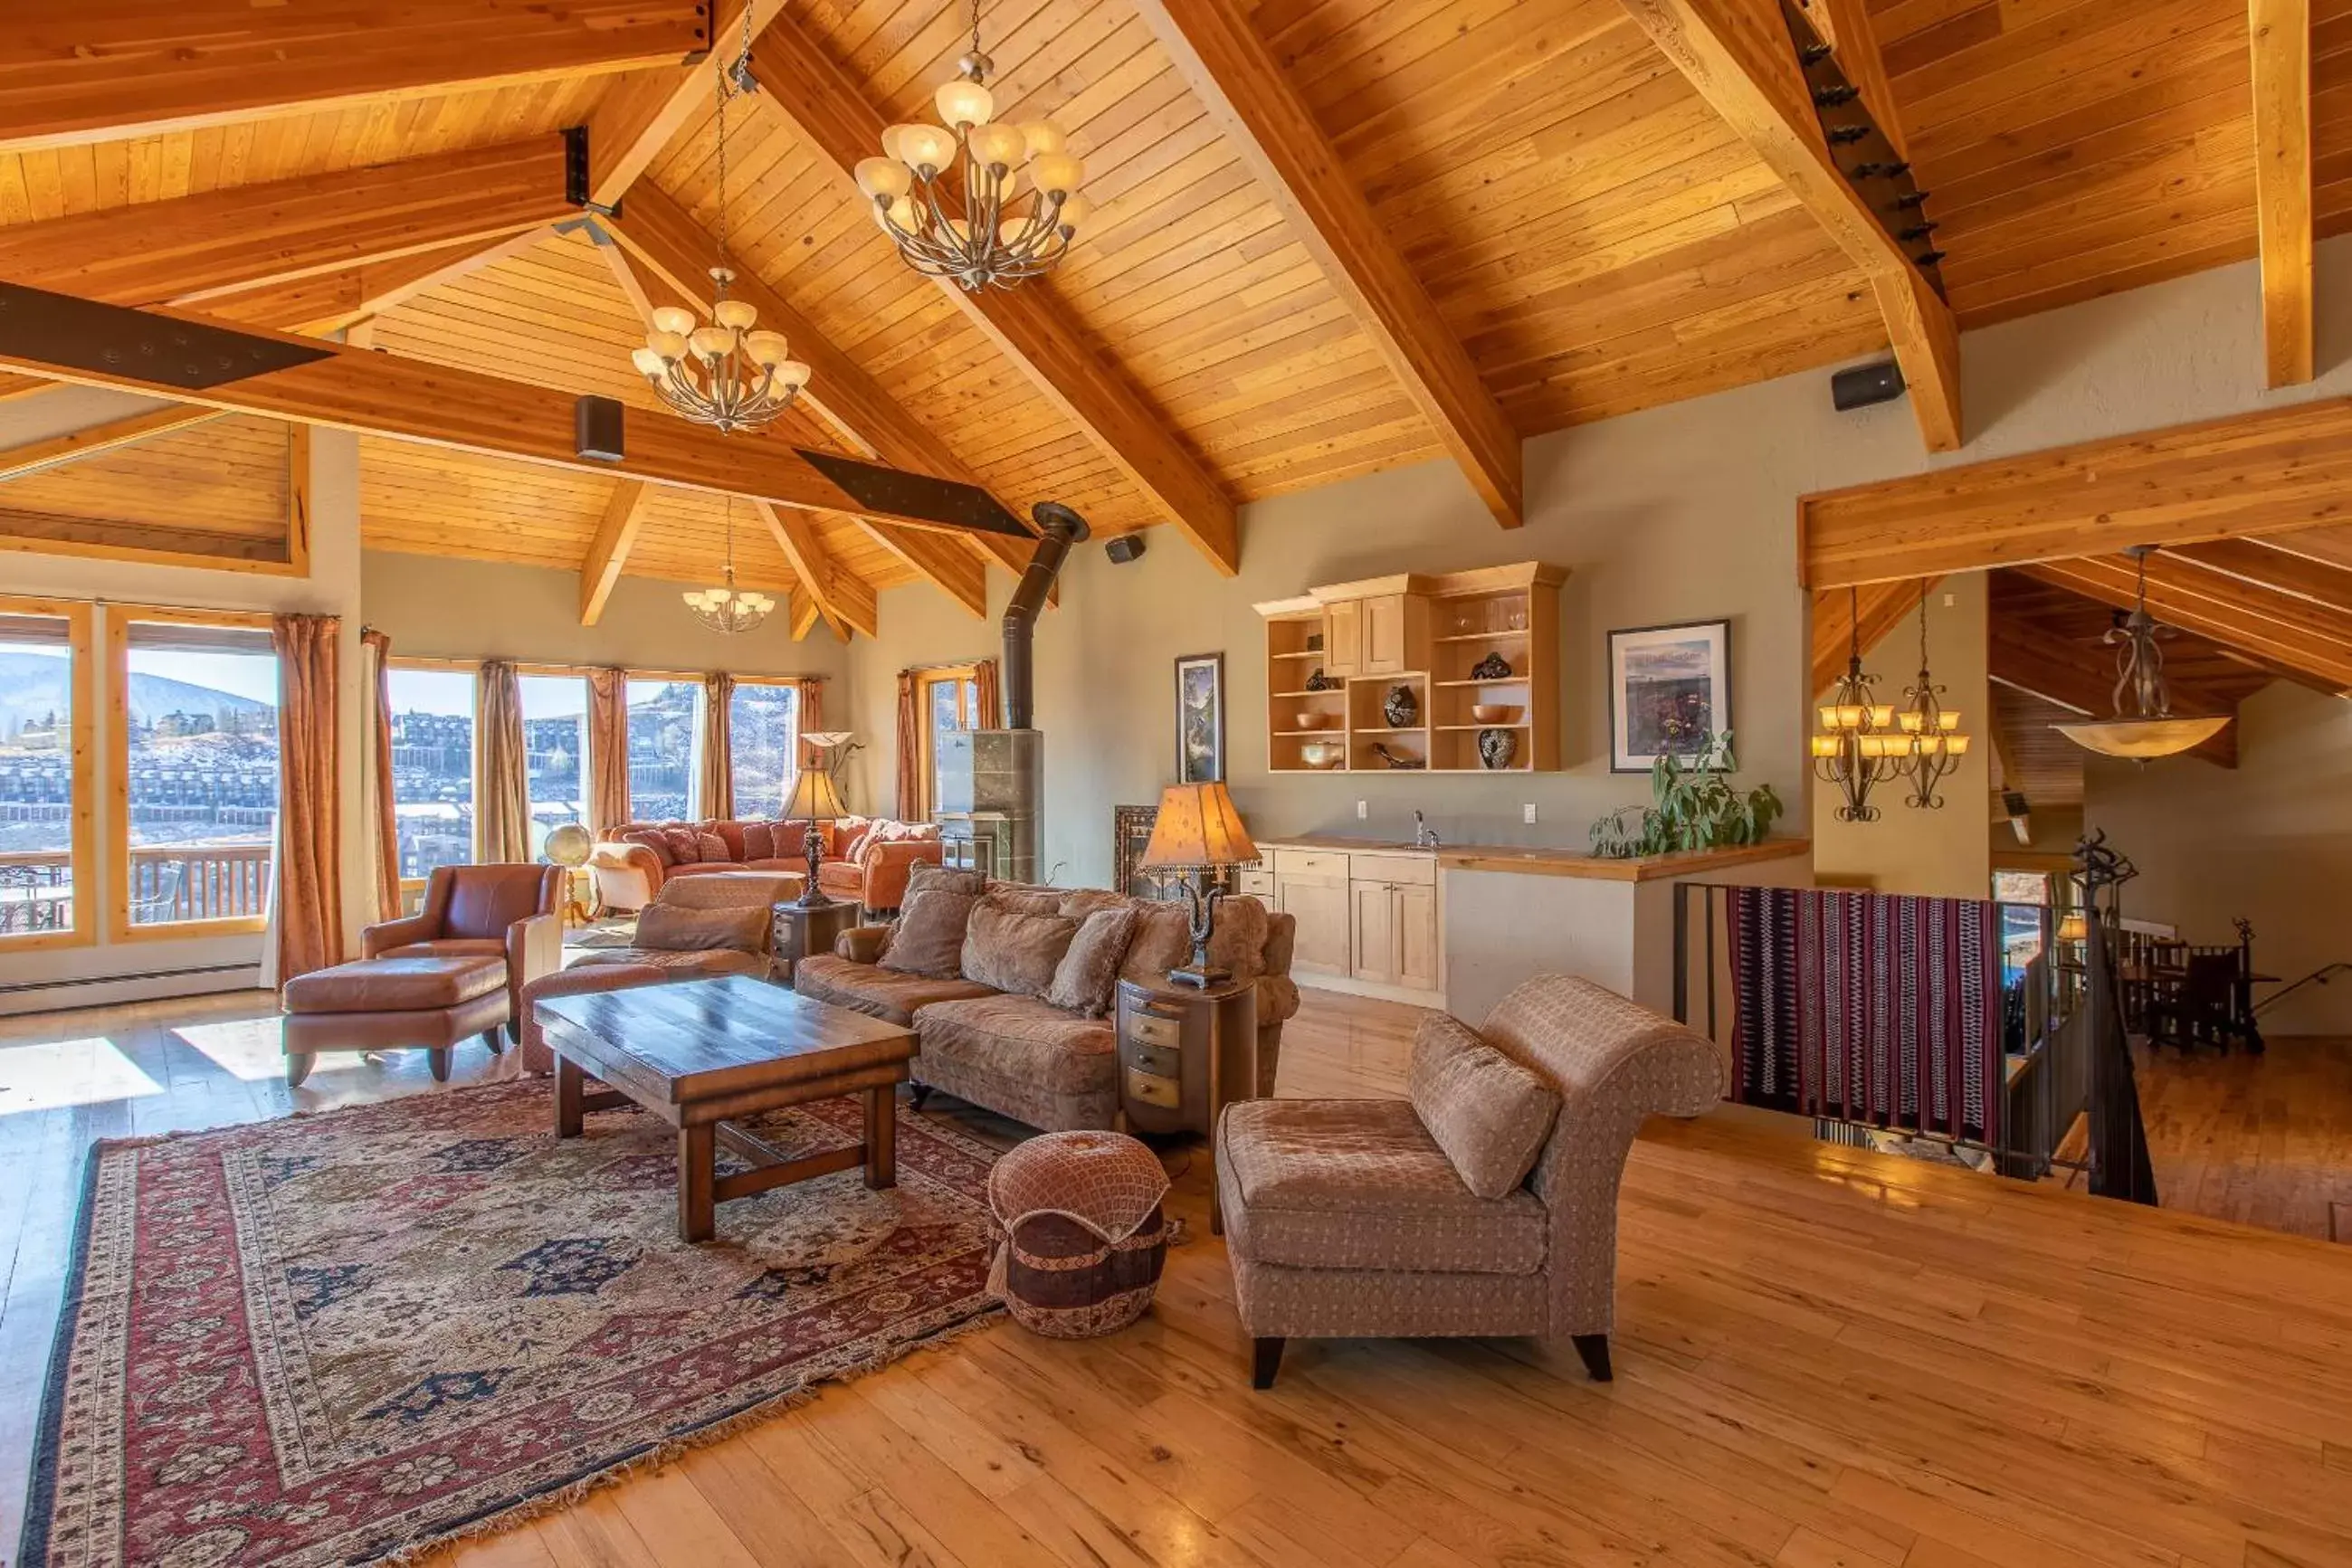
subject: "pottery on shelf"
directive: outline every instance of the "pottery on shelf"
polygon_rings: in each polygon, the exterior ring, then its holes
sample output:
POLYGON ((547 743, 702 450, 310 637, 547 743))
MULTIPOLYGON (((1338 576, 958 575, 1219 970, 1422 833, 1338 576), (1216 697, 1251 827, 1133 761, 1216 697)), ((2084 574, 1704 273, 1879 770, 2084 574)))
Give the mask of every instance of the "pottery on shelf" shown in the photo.
POLYGON ((1420 707, 1418 699, 1411 685, 1398 685, 1390 688, 1383 702, 1382 713, 1390 727, 1399 729, 1417 727, 1420 707))
POLYGON ((1515 705, 1479 704, 1471 706, 1470 712, 1473 719, 1480 725, 1509 725, 1517 722, 1521 709, 1515 705))
POLYGON ((1296 727, 1301 730, 1314 731, 1332 727, 1336 723, 1338 715, 1313 711, 1301 711, 1296 716, 1296 727))
POLYGON ((1303 689, 1308 692, 1318 692, 1337 688, 1339 683, 1327 677, 1319 665, 1313 669, 1305 681, 1303 689))
POLYGON ((1326 741, 1302 743, 1298 749, 1299 758, 1306 767, 1317 769, 1328 769, 1336 767, 1344 759, 1345 748, 1341 743, 1326 741))
POLYGON ((1482 767, 1489 770, 1504 770, 1509 768, 1515 758, 1517 738, 1516 730, 1505 728, 1486 728, 1479 731, 1476 737, 1476 746, 1482 767))
POLYGON ((1498 653, 1490 653, 1475 665, 1471 672, 1472 678, 1484 681, 1509 679, 1513 673, 1509 663, 1498 653))
POLYGON ((1387 768, 1396 770, 1412 770, 1426 768, 1424 759, 1390 751, 1386 744, 1375 742, 1370 748, 1377 758, 1387 768))

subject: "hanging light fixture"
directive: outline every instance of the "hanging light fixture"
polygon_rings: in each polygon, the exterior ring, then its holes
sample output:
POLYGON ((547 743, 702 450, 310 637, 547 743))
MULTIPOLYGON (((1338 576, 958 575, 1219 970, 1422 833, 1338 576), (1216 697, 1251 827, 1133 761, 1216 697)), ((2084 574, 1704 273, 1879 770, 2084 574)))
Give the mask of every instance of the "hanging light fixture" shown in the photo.
POLYGON ((1960 730, 1960 713, 1942 708, 1939 699, 1946 689, 1934 682, 1929 668, 1927 629, 1927 587, 1923 579, 1920 598, 1920 669, 1916 684, 1906 689, 1911 706, 1896 715, 1903 748, 1895 768, 1912 781, 1912 791, 1905 802, 1912 808, 1939 810, 1945 801, 1937 792, 1937 784, 1959 767, 1959 758, 1969 751, 1971 738, 1960 730))
POLYGON ((1834 814, 1841 822, 1877 821, 1881 811, 1869 802, 1874 787, 1898 771, 1901 758, 1909 752, 1908 737, 1895 731, 1893 706, 1876 703, 1870 678, 1863 672, 1859 643, 1858 591, 1850 589, 1851 645, 1848 670, 1819 709, 1822 730, 1811 737, 1811 751, 1816 778, 1839 789, 1844 800, 1834 814))
POLYGON ((980 47, 980 0, 971 0, 971 47, 958 62, 958 77, 938 89, 934 101, 943 126, 912 122, 891 125, 882 133, 883 156, 861 160, 854 170, 858 185, 875 204, 876 218, 910 266, 928 276, 952 278, 967 291, 1011 287, 1060 263, 1092 206, 1077 191, 1084 164, 1067 151, 1066 132, 1047 120, 1012 126, 992 122, 994 101, 985 84, 993 64, 980 47), (963 162, 961 195, 942 184, 961 156, 963 162))
POLYGON ((737 589, 732 557, 732 495, 726 498, 725 525, 725 555, 721 587, 685 591, 681 597, 692 613, 709 629, 725 635, 748 632, 760 624, 775 607, 776 601, 766 594, 737 589))
POLYGON ((715 286, 710 322, 698 324, 692 311, 674 305, 655 308, 646 344, 634 350, 631 361, 666 403, 683 418, 726 432, 763 427, 792 404, 811 376, 807 364, 789 359, 785 335, 756 327, 757 307, 728 294, 736 276, 728 259, 727 113, 730 98, 756 89, 749 70, 752 6, 746 5, 742 52, 731 64, 717 55, 717 263, 709 270, 715 286))
POLYGON ((2230 721, 2229 716, 2184 716, 2172 714, 2158 639, 2171 630, 2155 622, 2147 607, 2146 561, 2156 547, 2140 545, 2126 551, 2137 565, 2136 607, 2103 641, 2116 647, 2117 679, 2112 695, 2116 715, 2113 719, 2058 724, 2052 727, 2079 746, 2103 755, 2142 761, 2188 751, 2220 732, 2230 721))

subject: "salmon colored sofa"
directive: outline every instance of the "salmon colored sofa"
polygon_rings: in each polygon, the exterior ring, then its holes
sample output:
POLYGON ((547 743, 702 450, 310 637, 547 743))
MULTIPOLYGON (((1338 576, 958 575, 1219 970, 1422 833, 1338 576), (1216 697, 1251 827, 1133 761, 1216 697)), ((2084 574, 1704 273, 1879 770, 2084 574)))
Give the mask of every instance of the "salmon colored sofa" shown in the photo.
MULTIPOLYGON (((588 862, 600 907, 607 912, 633 912, 654 901, 665 882, 681 876, 746 871, 805 873, 805 821, 717 820, 696 822, 625 822, 601 834, 588 862)), ((817 825, 823 838, 819 887, 835 898, 860 904, 869 911, 893 911, 899 905, 913 865, 940 862, 943 852, 937 825, 853 817, 817 825)))

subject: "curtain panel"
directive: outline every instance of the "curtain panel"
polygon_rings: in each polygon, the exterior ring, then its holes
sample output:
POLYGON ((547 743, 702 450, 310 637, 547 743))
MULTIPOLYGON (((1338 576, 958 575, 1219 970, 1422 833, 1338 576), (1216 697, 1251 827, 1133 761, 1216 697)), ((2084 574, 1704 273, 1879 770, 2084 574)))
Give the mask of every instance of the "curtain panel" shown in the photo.
POLYGON ((703 818, 724 820, 734 818, 730 714, 736 680, 730 674, 716 673, 704 677, 704 718, 698 798, 703 818))
POLYGON ((626 737, 627 725, 626 677, 623 669, 607 667, 589 671, 589 803, 592 832, 599 839, 608 838, 622 824, 631 820, 626 737))
POLYGON ((369 802, 375 840, 372 869, 376 915, 379 920, 397 919, 403 912, 394 784, 393 771, 392 709, 389 687, 390 638, 381 632, 369 627, 362 632, 363 656, 370 667, 373 712, 369 802))
POLYGON ((1002 729, 1004 724, 1000 668, 998 659, 988 658, 978 661, 975 665, 975 705, 974 727, 980 729, 1002 729))
POLYGON ((922 738, 919 686, 916 672, 908 669, 898 675, 896 725, 896 806, 898 818, 904 822, 923 821, 922 738))
POLYGON ((272 618, 272 643, 279 663, 279 738, 280 804, 275 900, 277 907, 276 977, 278 983, 343 961, 344 941, 340 860, 338 683, 340 616, 279 613, 272 618))
POLYGON ((519 675, 510 661, 484 661, 476 687, 477 745, 476 857, 478 863, 511 863, 530 861, 530 810, 526 744, 519 675))

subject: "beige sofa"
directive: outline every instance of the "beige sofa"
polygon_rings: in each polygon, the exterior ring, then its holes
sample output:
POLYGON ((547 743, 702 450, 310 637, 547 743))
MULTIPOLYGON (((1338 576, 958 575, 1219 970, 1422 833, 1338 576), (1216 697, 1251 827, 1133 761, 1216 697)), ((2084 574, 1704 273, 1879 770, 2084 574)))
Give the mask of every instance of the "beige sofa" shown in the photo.
MULTIPOLYGON (((912 1072, 918 1095, 939 1089, 1047 1131, 1112 1128, 1119 1105, 1114 998, 1098 1012, 1055 1006, 1040 994, 1007 990, 990 981, 1020 966, 1024 956, 991 951, 988 937, 970 935, 947 961, 919 974, 890 967, 895 933, 919 919, 918 903, 934 887, 972 897, 971 933, 990 926, 980 908, 1023 911, 1031 919, 1075 924, 1098 911, 1132 908, 1136 926, 1114 961, 1115 976, 1164 982, 1165 972, 1190 954, 1185 906, 1139 900, 1101 890, 1060 890, 981 881, 976 874, 920 867, 908 891, 901 927, 862 927, 844 935, 834 954, 812 956, 796 964, 795 988, 821 1000, 912 1026, 920 1044, 912 1072)), ((1221 904, 1212 955, 1240 977, 1256 980, 1261 1092, 1272 1092, 1283 1023, 1297 1010, 1297 990, 1289 975, 1295 921, 1247 897, 1221 904)), ((1050 925, 1021 927, 1029 942, 1050 925)))
POLYGON ((1443 1014, 1425 1019, 1417 1040, 1408 1101, 1256 1100, 1230 1104, 1218 1125, 1217 1180, 1239 1314, 1255 1344, 1256 1387, 1271 1385, 1286 1338, 1532 1336, 1572 1342, 1595 1380, 1610 1378, 1619 1181, 1636 1132, 1649 1114, 1699 1115, 1720 1098, 1721 1055, 1703 1036, 1590 982, 1553 974, 1514 988, 1475 1033, 1443 1014))

